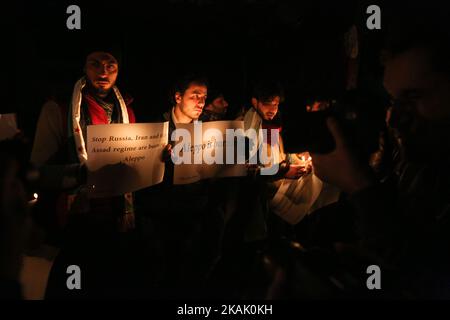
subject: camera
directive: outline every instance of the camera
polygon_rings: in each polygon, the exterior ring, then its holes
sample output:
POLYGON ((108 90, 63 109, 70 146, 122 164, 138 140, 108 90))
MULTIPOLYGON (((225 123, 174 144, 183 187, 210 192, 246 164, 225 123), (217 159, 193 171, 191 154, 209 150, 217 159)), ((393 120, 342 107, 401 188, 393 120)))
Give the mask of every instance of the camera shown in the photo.
POLYGON ((348 145, 363 158, 378 150, 380 133, 385 127, 385 116, 388 99, 382 94, 376 94, 359 90, 353 90, 345 92, 340 98, 326 97, 314 97, 310 99, 305 107, 301 108, 287 105, 283 113, 283 138, 285 153, 298 153, 305 152, 325 154, 333 151, 336 146, 334 138, 327 125, 327 118, 332 117, 336 119, 348 145))

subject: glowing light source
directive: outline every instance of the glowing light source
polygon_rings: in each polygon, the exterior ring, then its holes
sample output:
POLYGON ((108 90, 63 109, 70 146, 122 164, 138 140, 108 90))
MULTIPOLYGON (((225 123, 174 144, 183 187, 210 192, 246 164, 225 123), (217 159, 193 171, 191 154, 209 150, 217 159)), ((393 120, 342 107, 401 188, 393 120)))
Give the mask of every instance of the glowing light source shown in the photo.
POLYGON ((34 206, 38 200, 38 196, 39 197, 37 193, 33 193, 32 198, 28 201, 28 205, 30 206, 34 206))

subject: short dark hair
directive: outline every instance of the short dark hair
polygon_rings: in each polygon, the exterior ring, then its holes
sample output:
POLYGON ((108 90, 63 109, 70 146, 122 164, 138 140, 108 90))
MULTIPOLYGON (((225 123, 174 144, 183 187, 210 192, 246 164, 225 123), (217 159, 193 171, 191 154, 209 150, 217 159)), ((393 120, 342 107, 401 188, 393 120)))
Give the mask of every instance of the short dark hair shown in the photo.
POLYGON ((256 83, 253 88, 251 96, 252 98, 256 98, 259 101, 268 101, 273 100, 276 96, 280 97, 280 102, 284 102, 284 91, 282 86, 278 81, 268 80, 263 80, 256 83))
POLYGON ((207 95, 206 105, 213 103, 214 100, 220 97, 226 96, 224 94, 223 88, 221 87, 215 86, 210 83, 209 82, 210 87, 209 85, 207 95))
POLYGON ((188 88, 192 85, 200 85, 208 87, 208 81, 206 77, 206 76, 199 74, 186 74, 178 79, 173 86, 169 93, 169 99, 172 104, 176 104, 175 98, 175 94, 178 92, 183 95, 188 88))
POLYGON ((423 8, 412 8, 398 18, 389 27, 385 43, 385 50, 389 55, 394 56, 401 54, 413 48, 419 48, 427 50, 430 56, 430 62, 435 70, 450 75, 450 29, 447 21, 448 11, 444 8, 433 7, 429 10, 423 8))
POLYGON ((83 63, 85 63, 88 56, 95 52, 105 52, 111 54, 117 61, 121 68, 122 66, 124 43, 121 35, 116 32, 118 31, 113 32, 109 35, 105 35, 101 37, 98 37, 98 32, 100 31, 94 29, 92 33, 83 38, 83 41, 81 45, 83 57, 84 59, 83 63))

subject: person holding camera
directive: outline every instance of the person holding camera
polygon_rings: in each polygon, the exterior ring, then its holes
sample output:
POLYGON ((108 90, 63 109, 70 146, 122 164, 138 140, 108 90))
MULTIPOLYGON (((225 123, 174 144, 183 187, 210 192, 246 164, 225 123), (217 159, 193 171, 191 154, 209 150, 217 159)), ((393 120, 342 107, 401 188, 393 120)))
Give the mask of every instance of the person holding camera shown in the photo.
POLYGON ((450 30, 439 23, 440 19, 428 16, 421 10, 420 15, 406 21, 400 21, 398 25, 391 29, 384 57, 384 86, 391 98, 392 106, 388 123, 393 132, 399 148, 396 158, 396 168, 382 181, 377 180, 366 163, 358 161, 340 124, 333 117, 327 120, 328 127, 334 138, 336 145, 335 149, 327 154, 312 153, 312 158, 316 174, 323 180, 339 187, 349 195, 349 200, 356 212, 356 227, 360 240, 357 251, 379 266, 385 279, 391 279, 382 285, 384 292, 403 297, 450 298, 450 172, 448 164, 450 152, 450 74, 449 56, 450 52, 450 30))

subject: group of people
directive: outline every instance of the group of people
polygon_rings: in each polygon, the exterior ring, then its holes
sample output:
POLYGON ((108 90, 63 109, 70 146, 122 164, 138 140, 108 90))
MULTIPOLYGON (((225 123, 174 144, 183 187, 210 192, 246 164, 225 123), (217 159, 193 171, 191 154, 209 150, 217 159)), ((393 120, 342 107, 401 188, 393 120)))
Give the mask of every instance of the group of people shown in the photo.
MULTIPOLYGON (((95 199, 89 197, 89 189, 86 185, 87 172, 86 129, 88 125, 119 123, 133 123, 137 120, 130 105, 132 100, 122 95, 115 85, 119 68, 118 60, 110 52, 94 51, 87 56, 84 76, 75 85, 71 99, 67 102, 49 101, 44 105, 39 119, 30 161, 40 170, 40 184, 42 199, 49 193, 54 197, 40 201, 48 206, 38 206, 39 215, 47 215, 54 210, 59 227, 65 229, 61 238, 61 250, 54 263, 47 288, 47 297, 113 295, 130 296, 151 289, 157 290, 161 295, 178 296, 184 293, 192 295, 205 286, 208 277, 220 259, 227 221, 234 216, 244 199, 238 199, 241 179, 222 181, 217 179, 184 185, 173 185, 174 164, 170 156, 174 141, 170 141, 161 155, 166 167, 162 183, 134 193, 128 193, 118 197, 95 199), (64 280, 67 278, 66 269, 69 264, 79 265, 84 272, 84 291, 69 291, 64 280), (108 284, 112 278, 117 279, 112 286, 108 284), (145 283, 145 288, 138 289, 145 283)), ((191 123, 195 120, 210 121, 225 119, 228 104, 221 92, 211 90, 208 94, 208 83, 205 78, 195 75, 185 75, 174 87, 171 97, 172 107, 154 121, 169 123, 169 138, 179 124, 191 123)), ((283 94, 281 87, 269 83, 255 88, 252 107, 241 116, 246 124, 262 128, 274 123, 283 94)), ((255 192, 252 201, 258 201, 246 209, 260 225, 255 227, 255 241, 264 239, 266 231, 267 199, 259 191, 265 192, 262 186, 283 178, 297 179, 309 169, 304 166, 293 166, 283 163, 277 175, 269 181, 248 184, 255 192)))
MULTIPOLYGON (((140 122, 132 108, 133 99, 120 91, 116 84, 120 65, 113 53, 94 50, 86 57, 84 76, 74 85, 72 96, 63 101, 49 101, 42 107, 31 154, 31 162, 39 171, 38 185, 40 198, 34 209, 35 218, 45 225, 48 240, 60 248, 49 276, 46 298, 168 298, 199 297, 255 298, 368 296, 374 295, 366 286, 368 265, 378 265, 382 273, 382 290, 377 292, 380 297, 450 298, 450 178, 448 164, 450 153, 450 69, 448 63, 450 36, 444 31, 421 26, 415 33, 401 28, 391 34, 384 53, 384 87, 393 101, 386 109, 386 125, 380 136, 380 162, 388 163, 381 174, 367 159, 361 160, 338 120, 330 116, 325 123, 335 142, 334 150, 328 153, 311 153, 312 165, 299 164, 298 154, 286 154, 283 149, 283 121, 279 111, 284 99, 284 92, 275 79, 255 84, 249 107, 234 118, 227 113, 228 104, 222 91, 209 87, 206 79, 193 75, 180 78, 171 94, 171 107, 154 122, 169 121, 169 137, 178 124, 229 119, 243 120, 245 128, 279 130, 279 172, 270 176, 258 175, 259 166, 248 165, 248 176, 219 179, 209 179, 186 185, 173 185, 172 140, 160 155, 166 166, 163 183, 136 192, 109 198, 90 198, 87 177, 86 129, 88 125, 140 122), (272 212, 271 201, 284 180, 298 180, 311 174, 340 191, 339 201, 318 208, 293 227, 272 212), (76 264, 82 271, 82 290, 70 290, 67 286, 67 268, 76 264), (341 286, 330 280, 332 276, 341 280, 341 286), (354 281, 343 281, 345 275, 350 274, 354 281)), ((2 171, 2 229, 7 230, 11 210, 19 207, 9 202, 12 190, 20 191, 10 176, 12 171, 2 171)), ((2 267, 1 282, 13 284, 18 273, 2 267)))

